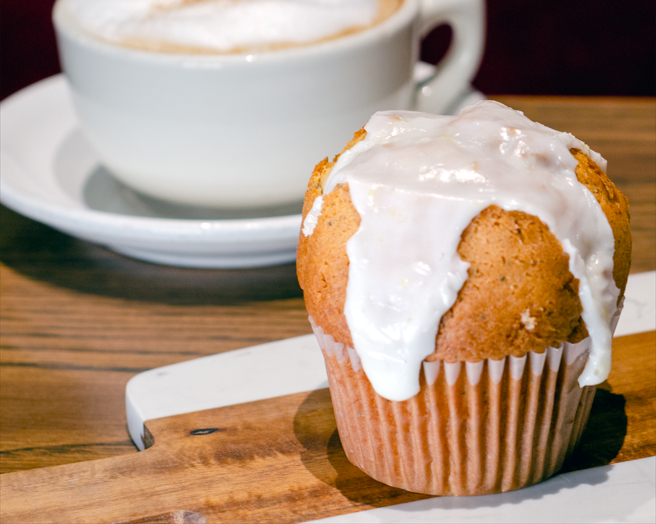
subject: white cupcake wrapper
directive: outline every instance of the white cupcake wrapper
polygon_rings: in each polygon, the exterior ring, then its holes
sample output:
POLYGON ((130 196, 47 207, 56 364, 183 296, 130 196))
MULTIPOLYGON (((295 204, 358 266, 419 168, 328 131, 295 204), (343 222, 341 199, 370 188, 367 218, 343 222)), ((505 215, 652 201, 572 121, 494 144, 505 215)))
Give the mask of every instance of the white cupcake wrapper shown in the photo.
POLYGON ((389 485, 413 491, 437 495, 479 495, 513 490, 539 482, 556 473, 579 441, 586 425, 596 388, 592 386, 580 387, 577 380, 585 365, 590 347, 589 339, 517 358, 512 356, 499 360, 488 359, 475 363, 423 362, 420 394, 404 402, 391 402, 376 394, 367 379, 355 350, 337 342, 309 318, 325 357, 333 404, 341 440, 349 460, 372 477, 389 485))

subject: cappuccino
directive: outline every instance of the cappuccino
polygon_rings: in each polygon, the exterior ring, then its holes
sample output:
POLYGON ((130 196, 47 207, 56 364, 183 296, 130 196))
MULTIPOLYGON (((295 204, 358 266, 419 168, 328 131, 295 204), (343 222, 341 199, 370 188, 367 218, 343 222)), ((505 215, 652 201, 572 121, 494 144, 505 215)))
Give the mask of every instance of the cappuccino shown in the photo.
POLYGON ((118 45, 144 50, 164 52, 214 54, 258 52, 313 44, 361 31, 386 19, 398 9, 403 0, 68 0, 63 2, 71 19, 88 34, 98 39, 118 45))

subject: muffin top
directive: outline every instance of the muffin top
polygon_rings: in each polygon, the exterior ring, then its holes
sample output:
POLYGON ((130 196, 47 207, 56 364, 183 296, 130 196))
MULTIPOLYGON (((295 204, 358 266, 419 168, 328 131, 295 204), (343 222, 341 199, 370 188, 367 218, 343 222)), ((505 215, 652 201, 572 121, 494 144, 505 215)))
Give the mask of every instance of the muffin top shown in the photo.
POLYGON ((471 361, 544 351, 546 347, 590 336, 593 348, 579 383, 583 385, 603 382, 610 370, 611 320, 628 277, 631 245, 626 198, 616 189, 603 172, 605 160, 571 135, 551 130, 496 102, 481 102, 453 118, 405 111, 376 113, 332 163, 325 160, 317 166, 309 184, 303 211, 304 221, 298 249, 298 274, 309 312, 317 324, 338 341, 354 347, 376 392, 392 400, 405 400, 418 392, 420 367, 423 360, 471 361))

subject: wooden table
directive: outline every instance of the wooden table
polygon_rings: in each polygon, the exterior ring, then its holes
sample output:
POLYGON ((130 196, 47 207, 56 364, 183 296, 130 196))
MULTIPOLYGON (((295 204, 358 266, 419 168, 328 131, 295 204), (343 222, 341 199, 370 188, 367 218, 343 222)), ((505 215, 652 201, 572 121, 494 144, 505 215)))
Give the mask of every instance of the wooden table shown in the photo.
MULTIPOLYGON (((144 370, 189 359, 311 332, 293 264, 270 268, 242 270, 196 270, 153 265, 121 256, 98 246, 74 239, 0 206, 1 227, 0 306, 1 349, 0 360, 0 471, 4 473, 102 458, 138 452, 127 434, 124 398, 125 385, 132 376, 144 370)), ((634 243, 632 272, 656 270, 656 99, 580 98, 505 96, 495 98, 556 129, 572 132, 609 160, 609 175, 630 199, 634 243)))

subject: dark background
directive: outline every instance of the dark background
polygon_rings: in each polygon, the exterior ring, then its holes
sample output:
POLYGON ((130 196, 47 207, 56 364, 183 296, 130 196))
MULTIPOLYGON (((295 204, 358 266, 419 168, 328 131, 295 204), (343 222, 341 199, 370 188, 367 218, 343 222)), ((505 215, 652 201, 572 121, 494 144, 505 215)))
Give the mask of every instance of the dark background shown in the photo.
MULTIPOLYGON (((574 1, 488 0, 488 29, 485 55, 474 85, 486 94, 614 95, 619 96, 656 96, 656 2, 652 0, 582 0, 574 1)), ((4 98, 23 87, 60 71, 50 14, 54 0, 0 0, 0 98, 4 98)), ((435 63, 444 52, 450 39, 450 29, 438 28, 425 41, 422 48, 422 59, 435 63)))

